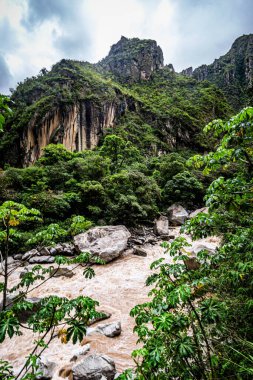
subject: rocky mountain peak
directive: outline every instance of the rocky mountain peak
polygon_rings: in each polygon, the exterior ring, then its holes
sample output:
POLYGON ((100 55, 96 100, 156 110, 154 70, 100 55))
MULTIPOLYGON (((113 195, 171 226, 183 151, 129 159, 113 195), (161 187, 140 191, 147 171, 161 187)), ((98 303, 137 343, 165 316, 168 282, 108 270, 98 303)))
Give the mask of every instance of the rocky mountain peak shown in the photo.
POLYGON ((193 72, 191 68, 182 71, 182 74, 188 76, 192 76, 199 81, 208 80, 212 82, 222 89, 225 94, 235 109, 238 109, 246 104, 250 104, 253 96, 252 94, 253 90, 253 34, 244 35, 236 39, 232 45, 230 50, 224 55, 217 59, 215 59, 213 63, 209 65, 203 65, 195 69, 193 72))
POLYGON ((163 67, 163 62, 164 62, 162 49, 157 45, 156 41, 147 39, 142 40, 138 38, 134 38, 130 39, 123 36, 118 42, 112 46, 107 57, 97 64, 105 70, 113 73, 119 80, 130 82, 135 82, 141 80, 148 80, 153 72, 163 67))

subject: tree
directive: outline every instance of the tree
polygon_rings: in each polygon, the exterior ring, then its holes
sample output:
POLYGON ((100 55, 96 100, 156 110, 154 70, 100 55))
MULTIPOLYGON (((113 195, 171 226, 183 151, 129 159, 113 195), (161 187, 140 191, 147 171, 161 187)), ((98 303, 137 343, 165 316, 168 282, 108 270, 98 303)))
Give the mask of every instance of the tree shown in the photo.
POLYGON ((109 157, 111 161, 111 172, 114 173, 122 169, 123 167, 141 159, 140 153, 136 147, 129 141, 125 140, 119 136, 115 135, 107 135, 104 140, 103 144, 100 150, 100 153, 102 156, 109 157))
POLYGON ((1 133, 3 131, 3 127, 5 123, 7 117, 12 114, 12 111, 8 104, 10 103, 10 99, 7 97, 0 94, 0 131, 1 133))
POLYGON ((252 205, 253 113, 253 108, 245 108, 237 115, 226 122, 219 120, 208 124, 204 131, 211 131, 220 139, 216 150, 204 156, 194 156, 188 164, 194 164, 195 168, 203 168, 204 173, 229 169, 229 178, 220 177, 212 182, 205 197, 209 210, 208 214, 201 214, 186 223, 182 230, 191 234, 194 239, 214 234, 222 234, 223 239, 221 247, 212 255, 203 249, 196 255, 194 269, 189 264, 189 245, 182 236, 172 242, 164 244, 166 251, 174 260, 170 265, 162 258, 153 263, 151 267, 155 271, 146 282, 154 287, 150 292, 151 301, 137 306, 130 312, 136 322, 135 329, 143 346, 132 354, 136 363, 134 378, 129 371, 122 375, 120 379, 148 379, 152 380, 173 379, 187 380, 192 379, 207 380, 235 378, 239 380, 251 380, 253 373, 253 305, 252 301, 253 287, 253 251, 252 238, 253 234, 252 205))
MULTIPOLYGON (((0 378, 11 380, 16 379, 36 379, 40 373, 38 371, 38 359, 55 336, 55 332, 58 328, 58 335, 63 343, 71 340, 75 343, 81 341, 86 332, 86 326, 91 319, 102 315, 94 310, 99 303, 88 297, 81 296, 71 300, 64 297, 52 296, 41 298, 35 305, 29 298, 29 294, 36 288, 53 278, 63 264, 75 264, 75 268, 83 265, 85 278, 90 278, 94 276, 94 270, 88 265, 90 257, 86 252, 72 259, 59 256, 55 258, 56 268, 36 265, 22 276, 20 282, 11 288, 8 287, 8 280, 18 266, 8 267, 9 245, 18 236, 20 225, 29 222, 41 221, 40 212, 35 209, 29 209, 24 205, 10 201, 3 203, 0 207, 0 217, 1 223, 0 239, 3 250, 2 266, 4 282, 0 284, 0 292, 4 295, 0 310, 0 343, 4 342, 6 336, 13 337, 22 335, 21 326, 40 333, 41 338, 36 341, 33 349, 20 371, 14 375, 12 366, 6 361, 0 361, 0 378), (24 314, 26 317, 24 322, 24 314)), ((56 224, 52 224, 35 235, 28 241, 39 248, 46 245, 53 244, 60 238, 66 235, 66 231, 56 224)), ((90 224, 81 217, 74 217, 71 226, 71 232, 79 231, 89 228, 90 224)))

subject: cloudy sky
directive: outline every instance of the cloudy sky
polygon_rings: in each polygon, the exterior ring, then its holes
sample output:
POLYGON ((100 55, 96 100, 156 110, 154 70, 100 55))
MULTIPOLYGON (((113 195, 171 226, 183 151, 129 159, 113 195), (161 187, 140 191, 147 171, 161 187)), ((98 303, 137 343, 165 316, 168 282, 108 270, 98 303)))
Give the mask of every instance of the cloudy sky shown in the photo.
POLYGON ((196 67, 204 63, 211 63, 214 59, 227 52, 235 38, 243 34, 253 33, 253 0, 0 0, 0 92, 7 93, 10 86, 15 88, 17 82, 29 76, 37 75, 42 67, 50 69, 51 65, 63 58, 72 58, 92 62, 96 62, 107 55, 111 45, 119 40, 121 36, 155 39, 164 51, 165 63, 172 63, 177 71, 190 66, 196 67))

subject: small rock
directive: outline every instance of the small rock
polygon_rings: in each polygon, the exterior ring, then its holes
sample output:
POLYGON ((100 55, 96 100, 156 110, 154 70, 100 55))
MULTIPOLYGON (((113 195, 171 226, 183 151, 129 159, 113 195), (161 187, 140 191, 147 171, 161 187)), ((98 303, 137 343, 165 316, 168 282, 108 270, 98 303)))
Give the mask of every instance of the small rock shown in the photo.
POLYGON ((160 235, 168 235, 169 231, 169 222, 167 217, 163 215, 162 215, 157 219, 155 220, 154 231, 155 234, 160 235))
POLYGON ((88 327, 89 326, 96 323, 96 322, 101 321, 107 319, 109 319, 110 318, 112 314, 104 311, 100 311, 99 313, 101 313, 101 316, 91 319, 88 323, 88 327))
POLYGON ((38 263, 39 264, 44 264, 53 263, 55 260, 55 258, 51 256, 34 256, 30 257, 28 261, 29 261, 30 264, 38 263))
POLYGON ((189 214, 189 218, 193 218, 194 217, 200 213, 208 213, 208 207, 205 207, 198 209, 194 211, 189 214))
POLYGON ((143 238, 138 238, 140 239, 136 238, 130 238, 129 241, 130 246, 132 244, 142 245, 144 243, 145 239, 143 238))
POLYGON ((16 254, 13 256, 14 260, 21 260, 23 255, 21 254, 16 254))
POLYGON ((150 235, 146 237, 145 240, 145 244, 156 244, 158 239, 157 238, 157 237, 153 235, 150 235))
POLYGON ((43 248, 39 249, 39 252, 41 256, 50 256, 50 253, 49 248, 45 247, 41 247, 43 248))
POLYGON ((133 254, 138 256, 147 257, 147 253, 148 254, 146 250, 142 247, 135 246, 133 247, 134 249, 133 254))
POLYGON ((53 256, 58 254, 58 253, 55 247, 51 247, 49 248, 50 254, 50 255, 54 255, 53 256))
POLYGON ((57 270, 57 268, 52 270, 51 275, 51 276, 56 277, 62 277, 71 278, 76 274, 71 270, 67 268, 63 267, 62 268, 58 268, 57 270))
POLYGON ((62 243, 62 254, 68 255, 71 256, 75 255, 76 251, 75 246, 73 244, 69 243, 62 243))
POLYGON ((76 254, 75 246, 73 244, 69 243, 61 243, 63 244, 58 244, 53 247, 51 247, 49 248, 50 254, 54 256, 57 255, 72 256, 76 254))
POLYGON ((73 380, 100 380, 103 376, 107 380, 113 380, 116 373, 115 364, 113 360, 109 357, 105 355, 90 355, 81 362, 75 365, 72 370, 73 376, 73 380))
POLYGON ((40 254, 37 249, 33 249, 27 252, 22 256, 22 260, 27 260, 34 256, 39 256, 40 254))
POLYGON ((114 323, 98 326, 96 328, 97 331, 106 336, 112 338, 120 335, 121 333, 121 323, 119 322, 115 322, 117 323, 114 323))
POLYGON ((38 359, 39 369, 38 367, 38 372, 41 372, 41 374, 36 376, 36 379, 41 380, 52 380, 56 365, 54 362, 50 362, 50 361, 43 357, 44 358, 38 359))
POLYGON ((90 350, 90 344, 87 344, 82 347, 74 351, 73 354, 72 359, 71 357, 70 361, 75 361, 81 356, 83 356, 87 354, 90 350))
POLYGON ((185 224, 184 223, 188 217, 188 213, 181 205, 173 204, 173 205, 169 207, 167 211, 168 213, 169 220, 173 226, 179 226, 183 224, 185 224))

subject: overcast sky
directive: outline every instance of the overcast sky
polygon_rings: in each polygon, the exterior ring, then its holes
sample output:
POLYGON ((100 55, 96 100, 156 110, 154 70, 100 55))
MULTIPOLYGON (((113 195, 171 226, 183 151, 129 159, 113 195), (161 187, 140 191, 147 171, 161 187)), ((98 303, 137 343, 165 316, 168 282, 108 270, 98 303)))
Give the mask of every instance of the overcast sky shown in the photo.
POLYGON ((96 62, 106 56, 112 44, 116 43, 122 35, 130 38, 134 37, 155 39, 164 51, 165 63, 172 63, 177 72, 190 66, 196 67, 204 63, 210 63, 215 59, 227 52, 235 38, 243 34, 253 33, 253 0, 0 0, 0 92, 7 93, 10 86, 15 88, 18 81, 22 81, 26 77, 38 74, 41 68, 45 67, 49 69, 55 63, 64 57, 92 62, 96 62))

